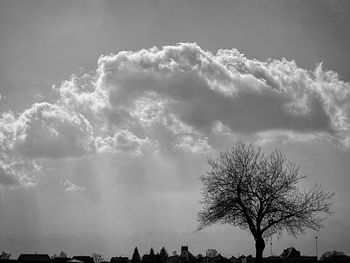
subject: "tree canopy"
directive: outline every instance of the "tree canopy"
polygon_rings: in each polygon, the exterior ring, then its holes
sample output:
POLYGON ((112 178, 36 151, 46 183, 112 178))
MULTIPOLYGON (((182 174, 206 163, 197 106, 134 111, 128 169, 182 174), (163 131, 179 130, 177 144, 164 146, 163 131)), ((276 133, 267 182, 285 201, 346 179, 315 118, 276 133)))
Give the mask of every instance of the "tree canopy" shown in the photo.
POLYGON ((288 161, 279 150, 274 150, 270 155, 265 155, 260 148, 253 145, 237 142, 230 151, 221 153, 217 159, 209 158, 210 171, 199 177, 203 185, 202 198, 203 211, 198 212, 199 230, 214 223, 227 223, 250 231, 254 238, 256 246, 256 262, 260 262, 265 245, 264 239, 274 234, 281 235, 284 231, 294 236, 310 228, 316 230, 320 228, 325 217, 320 216, 320 212, 330 213, 331 201, 333 194, 325 191, 318 185, 308 189, 301 189, 300 181, 307 176, 299 174, 299 167, 288 161))
POLYGON ((0 259, 10 259, 11 254, 9 253, 4 252, 6 251, 2 251, 2 253, 0 255, 0 259))
POLYGON ((336 250, 332 250, 334 251, 327 251, 322 254, 320 258, 320 260, 326 261, 325 260, 341 255, 344 255, 344 253, 336 250))
POLYGON ((92 257, 95 263, 99 263, 103 261, 104 261, 104 259, 102 255, 98 253, 94 253, 93 252, 92 257))

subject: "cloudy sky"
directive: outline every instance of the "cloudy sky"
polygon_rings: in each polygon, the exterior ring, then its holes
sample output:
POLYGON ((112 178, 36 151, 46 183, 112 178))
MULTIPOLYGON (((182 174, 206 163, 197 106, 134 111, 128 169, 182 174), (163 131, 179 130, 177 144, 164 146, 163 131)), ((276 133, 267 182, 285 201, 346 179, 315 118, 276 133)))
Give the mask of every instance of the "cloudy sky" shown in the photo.
MULTIPOLYGON (((254 254, 254 242, 247 232, 224 225, 213 226, 196 233, 201 186, 197 176, 208 171, 207 158, 231 147, 237 139, 258 144, 267 152, 280 148, 289 160, 300 165, 302 173, 310 175, 300 186, 307 187, 319 183, 328 191, 335 192, 333 213, 325 222, 325 228, 318 232, 309 231, 296 239, 285 235, 279 240, 273 239, 272 253, 280 254, 283 248, 293 245, 304 254, 315 255, 315 234, 319 241, 319 252, 336 249, 349 254, 350 230, 350 67, 350 37, 348 33, 350 5, 349 1, 207 1, 203 0, 89 1, 49 1, 0 1, 0 142, 0 248, 17 256, 20 252, 57 253, 64 249, 70 256, 98 252, 107 257, 131 254, 137 244, 141 253, 148 252, 152 245, 157 252, 164 244, 170 254, 182 245, 188 245, 193 254, 204 253, 206 248, 215 248, 224 255, 254 254)), ((270 245, 266 245, 265 256, 270 255, 270 245)))

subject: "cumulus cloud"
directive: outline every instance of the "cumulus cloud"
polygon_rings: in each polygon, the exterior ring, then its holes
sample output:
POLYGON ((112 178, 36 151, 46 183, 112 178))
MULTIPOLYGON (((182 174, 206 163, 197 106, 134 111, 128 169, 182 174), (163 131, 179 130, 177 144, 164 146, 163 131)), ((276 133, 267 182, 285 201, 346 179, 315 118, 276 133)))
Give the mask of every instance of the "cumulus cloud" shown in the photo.
POLYGON ((96 142, 97 150, 101 153, 105 152, 114 153, 129 153, 137 155, 141 155, 145 151, 150 150, 155 147, 151 141, 147 138, 142 139, 137 136, 131 132, 127 130, 123 130, 116 132, 113 136, 105 137, 97 137, 96 142))
MULTIPOLYGON (((201 154, 215 149, 220 136, 228 138, 236 138, 242 136, 265 143, 275 140, 289 140, 306 141, 324 138, 347 149, 350 147, 350 83, 342 81, 335 72, 323 70, 321 63, 312 71, 300 68, 294 61, 274 60, 260 61, 248 58, 237 50, 218 50, 215 54, 204 50, 194 43, 182 43, 175 45, 134 51, 126 51, 99 57, 96 74, 80 76, 65 81, 57 88, 58 100, 50 104, 45 102, 34 104, 20 114, 4 113, 1 118, 0 139, 3 143, 2 150, 7 156, 10 152, 20 158, 34 162, 38 159, 76 158, 92 154, 106 152, 120 154, 140 155, 160 151, 165 153, 182 152, 201 154)), ((5 183, 9 175, 1 170, 1 177, 5 183)), ((3 164, 8 164, 6 157, 2 157, 3 164)))
POLYGON ((15 176, 8 171, 2 166, 0 166, 0 185, 8 186, 12 186, 20 184, 19 183, 15 178, 15 176))
POLYGON ((21 185, 30 186, 36 185, 37 181, 40 177, 42 175, 41 170, 41 166, 36 162, 32 160, 28 160, 21 158, 18 156, 13 156, 9 154, 1 153, 0 156, 0 186, 10 187, 17 186, 21 185))
POLYGON ((81 192, 85 191, 85 188, 81 186, 79 186, 73 183, 67 179, 65 179, 62 184, 63 184, 63 186, 66 192, 81 192))
POLYGON ((2 125, 1 132, 5 138, 5 143, 7 150, 20 154, 25 157, 30 158, 52 158, 75 157, 81 156, 94 151, 94 143, 92 127, 88 121, 81 114, 68 111, 56 105, 44 102, 34 104, 17 117, 10 114, 2 118, 2 125))
POLYGON ((195 130, 190 126, 182 122, 173 114, 169 114, 167 117, 163 117, 162 121, 166 129, 170 131, 174 135, 175 139, 174 144, 175 148, 178 148, 188 152, 197 153, 204 153, 212 149, 208 143, 208 138, 195 130))
POLYGON ((88 121, 81 114, 70 112, 58 106, 44 102, 45 103, 36 103, 17 116, 12 113, 4 113, 0 120, 0 137, 1 143, 0 166, 0 183, 4 185, 31 185, 35 184, 42 173, 37 159, 77 157, 85 155, 94 151, 94 141, 92 129, 88 121))
POLYGON ((208 136, 218 122, 230 128, 233 133, 248 135, 263 134, 267 136, 274 131, 284 131, 289 134, 304 135, 317 134, 323 136, 331 136, 345 146, 349 146, 350 85, 339 78, 335 72, 323 70, 320 63, 313 72, 299 68, 294 61, 280 60, 270 60, 263 62, 247 58, 236 50, 220 50, 215 54, 201 49, 197 44, 182 43, 174 46, 166 46, 161 49, 155 48, 133 52, 127 51, 100 57, 98 64, 95 87, 88 91, 74 88, 75 92, 68 93, 65 86, 60 90, 66 100, 74 100, 78 108, 83 108, 83 104, 94 105, 96 110, 104 115, 109 128, 139 124, 143 126, 160 121, 164 115, 173 114, 178 120, 204 136, 208 136))

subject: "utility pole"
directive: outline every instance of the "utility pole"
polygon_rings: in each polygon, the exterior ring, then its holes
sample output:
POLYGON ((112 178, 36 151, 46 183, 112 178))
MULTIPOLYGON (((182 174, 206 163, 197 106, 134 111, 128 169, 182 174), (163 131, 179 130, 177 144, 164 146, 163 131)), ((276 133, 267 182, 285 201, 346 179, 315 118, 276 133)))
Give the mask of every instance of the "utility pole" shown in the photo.
POLYGON ((272 249, 272 237, 271 235, 270 244, 270 250, 271 258, 273 256, 272 249))
POLYGON ((315 237, 316 251, 316 259, 318 262, 318 246, 317 241, 318 237, 316 235, 315 237))

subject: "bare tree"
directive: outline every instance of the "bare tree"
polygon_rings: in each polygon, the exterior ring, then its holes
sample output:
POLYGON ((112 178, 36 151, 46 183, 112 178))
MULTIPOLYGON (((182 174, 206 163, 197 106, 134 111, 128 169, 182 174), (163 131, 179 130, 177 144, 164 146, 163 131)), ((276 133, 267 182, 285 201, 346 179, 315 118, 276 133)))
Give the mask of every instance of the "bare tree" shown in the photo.
POLYGON ((322 254, 320 258, 321 261, 328 261, 326 260, 332 261, 332 257, 333 258, 340 255, 344 255, 344 253, 339 251, 334 250, 332 251, 327 251, 322 254))
POLYGON ((2 252, 0 255, 0 259, 9 259, 11 255, 10 253, 5 253, 7 252, 3 251, 2 252))
POLYGON ((324 191, 319 185, 307 190, 301 190, 298 186, 299 181, 307 176, 299 175, 299 167, 292 163, 288 162, 278 149, 266 156, 259 147, 238 142, 231 150, 223 153, 216 159, 209 158, 208 162, 211 168, 205 175, 201 175, 200 179, 204 186, 202 193, 202 200, 203 210, 198 213, 198 219, 199 223, 198 230, 215 223, 230 224, 250 231, 255 240, 256 256, 256 262, 262 262, 263 251, 265 247, 264 239, 274 234, 280 235, 285 231, 289 234, 295 236, 309 228, 316 230, 322 227, 321 223, 325 218, 320 216, 319 212, 331 213, 330 208, 332 204, 331 200, 334 194, 324 191))
POLYGON ((51 255, 51 259, 60 258, 68 258, 67 254, 63 251, 59 251, 61 252, 57 255, 58 254, 54 254, 52 257, 51 255))
POLYGON ((97 253, 93 253, 92 256, 93 259, 95 263, 99 263, 103 261, 104 261, 104 259, 102 255, 97 253))

